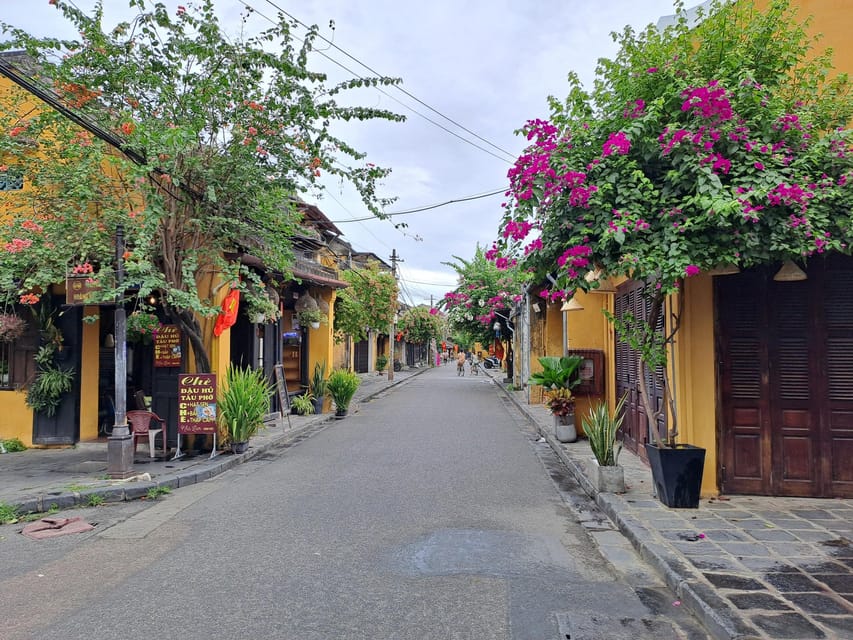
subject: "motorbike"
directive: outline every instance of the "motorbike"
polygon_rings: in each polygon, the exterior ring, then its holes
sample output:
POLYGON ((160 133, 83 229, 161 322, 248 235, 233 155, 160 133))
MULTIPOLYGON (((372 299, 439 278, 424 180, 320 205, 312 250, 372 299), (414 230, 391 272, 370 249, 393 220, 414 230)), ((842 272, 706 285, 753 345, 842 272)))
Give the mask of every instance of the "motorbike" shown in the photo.
POLYGON ((497 368, 501 367, 501 360, 494 356, 490 356, 483 359, 482 364, 484 368, 488 369, 497 368))

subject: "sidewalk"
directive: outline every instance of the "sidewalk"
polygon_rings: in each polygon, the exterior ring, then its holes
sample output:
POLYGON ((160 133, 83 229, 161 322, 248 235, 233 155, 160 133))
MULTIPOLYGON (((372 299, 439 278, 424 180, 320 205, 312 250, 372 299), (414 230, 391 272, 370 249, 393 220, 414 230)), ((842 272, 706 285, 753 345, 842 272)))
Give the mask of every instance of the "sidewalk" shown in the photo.
MULTIPOLYGON (((143 479, 118 481, 107 479, 107 440, 84 442, 68 448, 34 449, 0 455, 0 504, 15 507, 21 514, 46 512, 54 506, 60 510, 89 504, 92 500, 117 501, 138 499, 157 487, 177 488, 204 481, 275 447, 285 447, 312 434, 335 420, 331 412, 319 415, 283 417, 251 438, 248 452, 236 455, 223 451, 211 459, 207 453, 175 460, 160 458, 149 459, 147 446, 140 446, 134 462, 134 470, 143 479)), ((425 371, 425 367, 394 372, 394 381, 388 381, 387 374, 358 374, 362 381, 350 406, 350 413, 358 412, 360 403, 367 402, 389 389, 425 371)))
POLYGON ((652 496, 651 470, 636 456, 623 450, 618 461, 625 468, 626 494, 596 493, 583 470, 592 454, 586 439, 564 445, 554 438, 552 417, 544 405, 527 405, 524 392, 507 389, 501 370, 487 372, 535 426, 587 493, 642 556, 668 584, 680 601, 702 622, 715 639, 853 639, 853 500, 733 496, 702 500, 698 509, 669 509, 652 496))

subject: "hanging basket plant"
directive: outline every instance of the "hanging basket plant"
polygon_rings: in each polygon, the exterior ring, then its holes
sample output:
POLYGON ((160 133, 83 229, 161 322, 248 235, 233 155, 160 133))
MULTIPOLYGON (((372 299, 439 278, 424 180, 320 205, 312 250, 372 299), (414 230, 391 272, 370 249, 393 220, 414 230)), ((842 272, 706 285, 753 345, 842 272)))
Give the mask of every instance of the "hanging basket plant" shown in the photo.
POLYGON ((0 342, 12 342, 22 336, 26 330, 27 324, 25 320, 16 314, 12 313, 0 313, 0 342))
POLYGON ((155 314, 139 311, 135 311, 128 315, 126 320, 127 342, 136 343, 150 344, 161 326, 159 319, 155 314))

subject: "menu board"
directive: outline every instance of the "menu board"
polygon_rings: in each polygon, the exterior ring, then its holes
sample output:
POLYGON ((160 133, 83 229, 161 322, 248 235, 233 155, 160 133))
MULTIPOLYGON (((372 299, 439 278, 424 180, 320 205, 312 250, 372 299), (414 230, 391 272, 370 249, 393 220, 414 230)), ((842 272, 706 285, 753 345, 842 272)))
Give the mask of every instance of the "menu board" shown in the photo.
POLYGON ((178 380, 178 433, 185 434, 211 434, 216 433, 217 425, 216 387, 216 374, 180 374, 178 380))
POLYGON ((181 336, 179 328, 175 325, 161 325, 154 337, 154 367, 180 367, 182 362, 181 353, 181 336))

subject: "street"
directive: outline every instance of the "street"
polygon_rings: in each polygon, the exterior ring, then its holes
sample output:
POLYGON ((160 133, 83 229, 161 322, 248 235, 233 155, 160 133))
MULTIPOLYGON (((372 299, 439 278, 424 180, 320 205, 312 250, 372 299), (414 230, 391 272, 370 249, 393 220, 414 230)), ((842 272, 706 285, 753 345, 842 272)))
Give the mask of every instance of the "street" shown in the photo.
POLYGON ((598 638, 706 638, 705 634, 614 530, 595 539, 609 541, 606 560, 569 505, 585 505, 585 500, 523 418, 496 390, 488 375, 457 377, 453 366, 444 366, 419 375, 293 446, 266 454, 209 481, 180 489, 157 502, 135 502, 74 511, 99 524, 93 532, 40 541, 25 539, 13 526, 0 527, 0 602, 5 603, 1 637, 9 640, 56 637, 70 639, 158 638, 405 639, 449 639, 580 640, 598 638))

